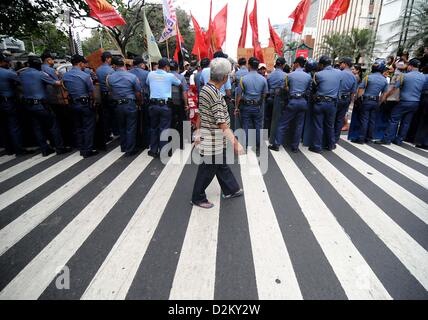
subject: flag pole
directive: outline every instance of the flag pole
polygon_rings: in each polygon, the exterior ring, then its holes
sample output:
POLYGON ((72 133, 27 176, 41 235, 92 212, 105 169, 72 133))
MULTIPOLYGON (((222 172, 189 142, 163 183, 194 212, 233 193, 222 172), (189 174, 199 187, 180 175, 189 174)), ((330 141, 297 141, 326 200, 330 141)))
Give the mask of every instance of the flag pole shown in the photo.
POLYGON ((170 59, 169 44, 168 39, 166 39, 166 43, 167 55, 168 59, 170 59))

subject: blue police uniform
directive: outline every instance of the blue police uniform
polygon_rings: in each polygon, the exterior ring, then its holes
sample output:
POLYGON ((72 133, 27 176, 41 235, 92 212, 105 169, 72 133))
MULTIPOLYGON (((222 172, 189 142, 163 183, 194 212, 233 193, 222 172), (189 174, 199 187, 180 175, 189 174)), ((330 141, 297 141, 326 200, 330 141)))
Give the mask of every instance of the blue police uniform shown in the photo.
POLYGON ((364 89, 364 94, 363 94, 361 107, 359 111, 359 123, 360 129, 358 141, 360 142, 364 142, 374 138, 374 133, 376 117, 376 111, 379 105, 379 100, 380 94, 385 93, 388 88, 388 84, 386 79, 381 73, 377 72, 371 74, 364 78, 359 87, 364 89))
POLYGON ((180 74, 175 71, 170 72, 179 80, 180 80, 181 84, 178 88, 177 86, 172 86, 172 104, 173 108, 172 113, 172 125, 171 127, 178 131, 180 138, 180 148, 182 149, 184 148, 183 123, 186 119, 185 103, 183 99, 183 92, 187 92, 189 89, 189 85, 188 85, 184 75, 180 74))
POLYGON ((347 69, 342 70, 340 87, 339 92, 337 104, 337 109, 335 123, 335 139, 336 143, 339 141, 342 128, 344 124, 344 119, 348 111, 352 96, 356 94, 356 92, 358 85, 357 80, 350 69, 346 68, 347 69))
POLYGON ((236 83, 235 98, 240 92, 240 82, 241 78, 249 73, 248 68, 244 66, 243 65, 235 74, 235 79, 236 83))
POLYGON ((297 68, 295 71, 286 76, 285 81, 286 88, 288 88, 289 94, 289 102, 282 113, 276 134, 275 145, 282 145, 283 143, 285 133, 290 129, 293 120, 295 125, 294 131, 291 136, 291 148, 293 151, 297 150, 301 139, 303 130, 305 113, 308 108, 308 93, 310 89, 312 80, 311 76, 305 72, 303 68, 297 68))
POLYGON ((158 70, 150 72, 147 78, 146 82, 150 89, 150 104, 149 111, 151 132, 150 143, 150 151, 153 153, 158 154, 166 143, 166 141, 160 141, 160 136, 163 131, 171 127, 171 123, 172 111, 168 104, 172 96, 172 85, 178 86, 181 85, 181 81, 177 79, 174 75, 163 70, 159 69, 158 70))
POLYGON ((90 68, 86 68, 85 67, 84 72, 90 75, 92 80, 95 81, 97 80, 97 77, 95 72, 93 72, 90 68))
POLYGON ((16 84, 20 82, 16 72, 5 68, 0 68, 0 114, 2 135, 5 139, 4 143, 5 143, 6 152, 11 154, 14 153, 19 154, 23 154, 22 143, 21 129, 17 112, 14 88, 16 84))
POLYGON ((46 106, 46 85, 55 85, 56 81, 46 73, 33 68, 29 68, 19 74, 22 86, 24 102, 26 106, 26 110, 30 113, 33 129, 38 143, 43 153, 47 153, 51 149, 46 140, 47 140, 43 128, 47 126, 53 138, 53 139, 57 152, 64 148, 62 136, 54 113, 46 106))
POLYGON ((138 116, 136 104, 136 93, 142 91, 140 82, 136 75, 128 72, 124 68, 120 68, 111 74, 107 76, 107 84, 111 91, 113 100, 117 107, 116 113, 118 118, 120 134, 121 148, 121 152, 132 153, 136 151, 137 122, 138 116))
POLYGON ((280 67, 276 67, 274 71, 269 75, 267 81, 268 83, 269 95, 267 99, 266 98, 264 119, 265 123, 265 128, 269 129, 269 138, 271 144, 275 144, 275 136, 277 131, 278 125, 279 120, 284 106, 285 101, 282 96, 281 91, 284 87, 284 81, 286 74, 280 67))
POLYGON ((324 134, 327 142, 326 149, 331 150, 335 148, 334 125, 337 99, 340 87, 341 77, 341 71, 328 66, 321 71, 314 74, 314 84, 316 87, 315 102, 313 108, 312 122, 313 126, 311 150, 319 153, 323 147, 324 134))
MULTIPOLYGON (((101 94, 101 101, 102 109, 98 110, 99 118, 99 122, 98 126, 104 136, 104 141, 109 141, 112 131, 114 135, 118 135, 119 133, 118 125, 115 116, 115 110, 109 95, 109 90, 106 84, 106 79, 108 75, 114 72, 114 70, 108 63, 104 63, 96 69, 96 74, 98 81, 101 94)), ((99 137, 99 133, 97 128, 97 137, 99 137)))
POLYGON ((419 120, 419 125, 418 125, 414 141, 417 147, 421 147, 427 149, 428 147, 428 74, 424 74, 425 78, 425 82, 422 91, 421 99, 420 104, 420 108, 422 116, 419 120))
POLYGON ((246 75, 241 78, 240 85, 242 92, 240 111, 242 126, 245 132, 247 139, 247 146, 248 144, 248 129, 252 126, 256 131, 256 146, 260 147, 260 131, 263 125, 263 112, 262 108, 264 95, 268 94, 268 87, 267 80, 256 71, 252 70, 246 75))
POLYGON ((149 95, 149 88, 146 82, 147 78, 150 72, 139 67, 133 67, 129 72, 135 75, 139 80, 140 84, 142 88, 142 92, 145 97, 149 95))
POLYGON ((396 82, 395 87, 400 89, 400 102, 396 107, 392 109, 388 128, 383 139, 384 142, 389 143, 392 141, 397 144, 401 145, 408 132, 413 116, 418 109, 422 93, 426 80, 425 75, 416 70, 414 70, 402 75, 402 79, 396 82), (400 123, 400 128, 397 134, 397 130, 400 123))
MULTIPOLYGON (((201 73, 201 87, 209 82, 210 78, 210 68, 208 67, 206 68, 204 68, 201 73)), ((231 84, 230 77, 229 77, 226 83, 220 88, 220 92, 225 96, 226 96, 226 90, 231 90, 232 88, 231 84)))
POLYGON ((96 119, 96 114, 91 104, 90 98, 94 89, 92 81, 90 76, 75 65, 70 71, 65 73, 63 77, 63 82, 72 100, 71 107, 73 111, 74 125, 74 133, 76 141, 76 144, 82 156, 87 156, 91 154, 93 148, 96 119))
POLYGON ((55 80, 59 80, 59 79, 55 72, 54 68, 51 67, 47 64, 42 64, 41 68, 43 72, 47 73, 51 78, 55 80))

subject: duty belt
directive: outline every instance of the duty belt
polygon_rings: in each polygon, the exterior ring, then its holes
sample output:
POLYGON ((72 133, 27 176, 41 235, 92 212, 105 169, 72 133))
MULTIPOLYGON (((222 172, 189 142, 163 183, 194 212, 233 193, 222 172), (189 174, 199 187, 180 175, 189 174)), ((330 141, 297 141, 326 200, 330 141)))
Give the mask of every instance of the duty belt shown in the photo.
POLYGON ((244 104, 247 105, 253 105, 257 106, 261 105, 261 100, 244 100, 244 104))
POLYGON ((80 98, 72 99, 73 104, 74 103, 79 102, 77 103, 85 104, 89 103, 90 99, 89 97, 78 97, 80 98))
POLYGON ((363 96, 363 100, 376 101, 380 100, 379 99, 379 96, 363 96))
POLYGON ((294 99, 305 98, 307 97, 305 93, 295 93, 297 94, 292 94, 291 93, 290 98, 294 99))
POLYGON ((169 101, 170 100, 162 99, 150 99, 151 104, 154 104, 162 106, 167 105, 168 105, 169 101))
POLYGON ((315 99, 316 102, 334 102, 336 99, 333 98, 328 96, 316 96, 315 99))
POLYGON ((132 102, 136 100, 132 99, 124 98, 126 99, 114 99, 114 101, 117 105, 121 105, 126 104, 132 101, 132 102))
POLYGON ((350 99, 350 94, 339 94, 339 99, 341 100, 345 100, 350 99))
POLYGON ((43 104, 45 101, 45 99, 26 99, 28 98, 24 99, 25 103, 29 105, 34 105, 43 104))

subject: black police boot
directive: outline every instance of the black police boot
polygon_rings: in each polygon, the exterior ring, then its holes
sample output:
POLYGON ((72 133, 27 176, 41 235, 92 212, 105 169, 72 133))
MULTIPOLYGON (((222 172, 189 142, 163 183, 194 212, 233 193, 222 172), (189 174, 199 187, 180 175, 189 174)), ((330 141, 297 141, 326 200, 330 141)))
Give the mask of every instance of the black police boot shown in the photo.
POLYGON ((428 145, 427 145, 418 144, 414 146, 417 148, 424 149, 424 150, 428 150, 428 145))
POLYGON ((126 152, 124 156, 126 157, 130 157, 135 155, 138 154, 138 150, 132 150, 134 151, 126 152))
POLYGON ((322 154, 323 152, 323 151, 319 149, 315 149, 314 147, 309 147, 308 150, 315 153, 322 154))
POLYGON ((159 156, 159 154, 150 150, 148 151, 148 155, 154 158, 158 158, 159 156))
POLYGON ((83 157, 84 158, 89 158, 89 157, 97 155, 99 152, 95 150, 91 150, 91 151, 81 154, 83 157))
POLYGON ((43 151, 42 152, 42 156, 45 157, 51 154, 55 153, 55 150, 51 148, 49 148, 43 151))
POLYGON ((391 143, 384 140, 379 140, 375 142, 376 144, 385 145, 390 145, 391 143))
POLYGON ((299 152, 299 148, 291 148, 291 152, 294 153, 298 153, 299 152))
POLYGON ((279 151, 279 146, 274 144, 273 145, 269 145, 268 148, 269 149, 275 151, 279 151))
POLYGON ((64 148, 59 148, 56 150, 56 154, 59 155, 68 153, 72 151, 72 148, 70 147, 62 147, 64 148))

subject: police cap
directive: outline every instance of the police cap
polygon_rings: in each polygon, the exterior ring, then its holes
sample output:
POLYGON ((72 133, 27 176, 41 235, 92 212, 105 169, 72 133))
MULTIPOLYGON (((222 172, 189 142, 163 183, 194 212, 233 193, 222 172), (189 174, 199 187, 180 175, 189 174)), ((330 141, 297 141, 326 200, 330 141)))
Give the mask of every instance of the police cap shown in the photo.
POLYGON ((112 65, 118 66, 119 67, 123 67, 125 64, 123 58, 119 56, 113 56, 112 59, 112 65))
POLYGON ((296 58, 294 62, 295 63, 299 64, 302 67, 304 67, 306 63, 306 59, 304 57, 300 56, 296 58))
POLYGON ((278 57, 280 58, 277 58, 275 65, 278 66, 284 66, 286 64, 286 60, 282 57, 278 57))
POLYGON ((421 64, 420 60, 419 60, 415 58, 411 59, 408 63, 411 67, 412 66, 416 68, 419 68, 421 64))
POLYGON ((41 69, 42 61, 37 57, 29 57, 28 62, 29 67, 32 68, 36 69, 40 71, 41 69))
POLYGON ((108 58, 112 58, 112 54, 108 51, 104 51, 106 52, 103 52, 101 58, 104 63, 108 58))
POLYGON ((323 55, 325 56, 321 56, 319 60, 319 64, 322 64, 324 66, 328 66, 332 64, 332 61, 330 57, 323 55))
POLYGON ((353 63, 352 64, 352 59, 349 57, 344 57, 340 59, 339 62, 341 64, 343 63, 350 67, 351 67, 353 63))
POLYGON ((221 51, 218 51, 214 53, 213 58, 225 58, 227 59, 228 57, 229 56, 221 51))
POLYGON ((200 65, 202 69, 207 68, 210 64, 210 59, 208 58, 203 58, 200 63, 200 65))
POLYGON ((174 60, 170 60, 170 66, 171 70, 174 70, 172 71, 178 70, 179 64, 178 66, 178 62, 174 60))
POLYGON ((239 66, 244 66, 248 63, 247 62, 246 58, 242 57, 244 58, 239 58, 238 63, 239 66))
POLYGON ((259 66, 260 62, 257 58, 253 57, 251 57, 248 62, 249 66, 250 66, 254 69, 257 70, 259 66))
POLYGON ((87 63, 87 61, 84 57, 84 56, 77 54, 76 54, 71 57, 71 62, 74 66, 75 65, 82 62, 83 63, 87 63))
POLYGON ((158 67, 162 69, 166 67, 166 66, 170 66, 170 61, 166 58, 161 58, 158 63, 158 67))
POLYGON ((146 64, 146 63, 142 57, 138 56, 134 58, 133 61, 133 65, 136 66, 142 64, 146 64))
POLYGON ((45 51, 41 56, 41 60, 43 61, 49 58, 53 59, 53 57, 50 52, 45 51))

